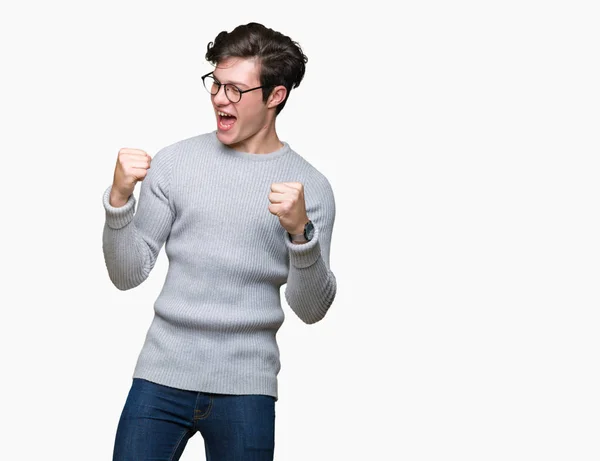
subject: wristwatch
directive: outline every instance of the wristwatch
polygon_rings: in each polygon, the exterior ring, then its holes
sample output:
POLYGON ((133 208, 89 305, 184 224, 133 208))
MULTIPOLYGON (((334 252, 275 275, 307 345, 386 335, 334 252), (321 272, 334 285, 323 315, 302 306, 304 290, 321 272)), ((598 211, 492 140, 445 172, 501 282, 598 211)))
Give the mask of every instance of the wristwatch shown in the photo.
POLYGON ((292 242, 299 243, 304 243, 309 242, 313 238, 314 234, 314 227, 313 223, 309 220, 304 226, 304 230, 302 234, 289 234, 291 238, 292 242))

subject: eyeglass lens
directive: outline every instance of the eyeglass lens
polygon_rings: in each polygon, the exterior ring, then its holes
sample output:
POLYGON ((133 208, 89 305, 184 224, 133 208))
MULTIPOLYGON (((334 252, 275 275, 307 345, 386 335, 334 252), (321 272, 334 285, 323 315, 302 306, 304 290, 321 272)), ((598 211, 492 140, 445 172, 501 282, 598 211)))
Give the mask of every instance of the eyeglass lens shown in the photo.
POLYGON ((227 98, 232 102, 238 102, 241 98, 241 94, 238 88, 232 85, 228 84, 221 84, 216 82, 212 76, 206 76, 204 79, 204 85, 207 91, 212 95, 216 95, 218 92, 221 86, 225 86, 225 93, 227 98))

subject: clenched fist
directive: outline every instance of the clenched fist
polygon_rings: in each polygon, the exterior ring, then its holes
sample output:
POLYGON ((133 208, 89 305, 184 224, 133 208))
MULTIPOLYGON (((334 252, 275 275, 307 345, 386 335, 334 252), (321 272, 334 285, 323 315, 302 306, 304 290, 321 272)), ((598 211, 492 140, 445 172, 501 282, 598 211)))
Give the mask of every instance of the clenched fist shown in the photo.
POLYGON ((269 198, 270 203, 268 207, 270 212, 278 217, 282 226, 291 234, 301 234, 304 230, 304 226, 309 220, 306 210, 304 195, 304 187, 302 183, 296 182, 285 182, 281 183, 272 183, 269 198))
POLYGON ((125 205, 133 191, 138 181, 143 181, 151 164, 152 157, 144 151, 139 149, 129 148, 123 148, 119 150, 116 164, 111 192, 109 201, 111 206, 118 207, 125 205))

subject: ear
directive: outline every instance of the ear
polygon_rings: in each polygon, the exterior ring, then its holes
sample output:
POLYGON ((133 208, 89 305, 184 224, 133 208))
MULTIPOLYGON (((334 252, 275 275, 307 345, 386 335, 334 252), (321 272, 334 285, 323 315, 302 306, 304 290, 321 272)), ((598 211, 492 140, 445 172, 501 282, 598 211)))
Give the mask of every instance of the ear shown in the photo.
POLYGON ((267 102, 267 108, 274 108, 285 100, 287 95, 287 90, 284 85, 279 85, 274 88, 271 92, 269 98, 267 102))

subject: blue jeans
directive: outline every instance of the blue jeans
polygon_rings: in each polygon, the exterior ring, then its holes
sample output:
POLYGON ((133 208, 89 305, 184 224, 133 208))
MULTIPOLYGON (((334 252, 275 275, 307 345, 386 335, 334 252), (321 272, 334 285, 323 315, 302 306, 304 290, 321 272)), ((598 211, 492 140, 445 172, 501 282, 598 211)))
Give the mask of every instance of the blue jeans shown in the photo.
POLYGON ((267 395, 235 395, 207 393, 175 389, 135 377, 118 424, 112 461, 132 461, 157 460, 172 461, 179 459, 189 439, 199 430, 203 438, 207 461, 272 461, 274 454, 275 398, 267 395))

